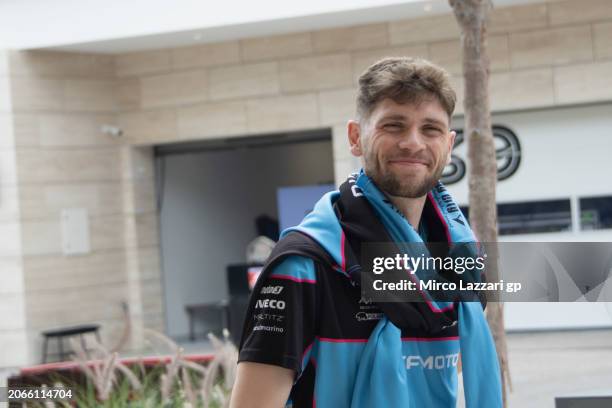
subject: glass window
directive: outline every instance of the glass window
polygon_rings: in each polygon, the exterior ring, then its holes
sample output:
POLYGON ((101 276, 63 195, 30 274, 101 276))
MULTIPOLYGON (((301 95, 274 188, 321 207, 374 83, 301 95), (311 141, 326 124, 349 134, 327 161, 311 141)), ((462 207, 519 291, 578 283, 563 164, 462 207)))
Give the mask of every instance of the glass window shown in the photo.
POLYGON ((500 235, 523 234, 530 233, 549 232, 570 231, 572 226, 570 199, 564 199, 562 200, 553 200, 502 204, 498 204, 498 223, 500 235))
MULTIPOLYGON (((498 204, 497 208, 498 216, 498 227, 499 235, 523 234, 549 232, 570 231, 572 226, 571 217, 571 208, 569 199, 564 199, 560 200, 552 200, 498 204)), ((461 206, 460 208, 464 215, 468 218, 469 206, 461 206)))
POLYGON ((582 230, 592 230, 612 228, 612 196, 607 196, 603 197, 594 197, 582 198, 579 200, 580 204, 580 224, 582 230))

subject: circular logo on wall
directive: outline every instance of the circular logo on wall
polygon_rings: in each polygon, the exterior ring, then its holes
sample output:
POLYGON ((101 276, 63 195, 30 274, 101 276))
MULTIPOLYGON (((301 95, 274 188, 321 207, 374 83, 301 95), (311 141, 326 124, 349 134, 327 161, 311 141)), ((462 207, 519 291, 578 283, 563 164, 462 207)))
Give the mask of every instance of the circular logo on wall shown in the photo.
MULTIPOLYGON (((512 130, 504 126, 494 125, 492 128, 495 147, 497 166, 497 178, 499 181, 507 179, 515 173, 520 165, 521 157, 521 147, 517 136, 512 130)), ((442 175, 441 180, 444 184, 448 185, 456 183, 463 179, 466 173, 466 158, 464 155, 467 151, 463 129, 456 129, 457 134, 450 163, 445 168, 442 175)))

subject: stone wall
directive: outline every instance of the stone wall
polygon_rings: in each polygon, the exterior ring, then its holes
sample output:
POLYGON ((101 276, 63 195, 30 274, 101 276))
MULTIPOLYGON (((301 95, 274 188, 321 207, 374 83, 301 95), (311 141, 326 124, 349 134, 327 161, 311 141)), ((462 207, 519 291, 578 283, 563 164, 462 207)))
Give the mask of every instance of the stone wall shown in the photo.
MULTIPOLYGON (((264 132, 333 127, 337 177, 342 178, 355 163, 347 153, 344 125, 354 112, 354 92, 358 76, 369 64, 384 56, 410 55, 428 58, 446 67, 452 74, 460 102, 463 87, 458 28, 453 16, 449 14, 417 19, 300 33, 122 55, 117 58, 118 93, 121 97, 120 121, 131 143, 140 144, 257 134, 264 132)), ((612 100, 612 79, 607 73, 612 71, 612 4, 605 0, 570 0, 545 2, 493 10, 489 37, 491 106, 494 111, 538 108, 612 100)), ((461 115, 463 108, 459 102, 456 112, 461 115)))
POLYGON ((134 335, 127 347, 139 346, 143 325, 163 330, 159 255, 157 233, 157 214, 155 208, 152 153, 150 148, 135 148, 101 133, 100 129, 103 124, 115 124, 118 110, 115 95, 115 58, 107 56, 38 51, 9 53, 8 64, 12 97, 12 120, 19 206, 19 225, 21 232, 21 270, 24 286, 25 321, 27 330, 28 363, 40 361, 41 331, 45 329, 89 322, 102 324, 102 339, 106 346, 114 347, 127 323, 120 304, 128 302, 134 335), (85 255, 63 256, 60 216, 62 208, 87 208, 89 219, 91 252, 85 255))
POLYGON ((24 280, 22 262, 21 232, 17 174, 15 141, 13 129, 10 81, 8 74, 8 57, 6 53, 0 51, 0 317, 0 366, 12 366, 20 364, 27 359, 27 337, 26 330, 24 280))

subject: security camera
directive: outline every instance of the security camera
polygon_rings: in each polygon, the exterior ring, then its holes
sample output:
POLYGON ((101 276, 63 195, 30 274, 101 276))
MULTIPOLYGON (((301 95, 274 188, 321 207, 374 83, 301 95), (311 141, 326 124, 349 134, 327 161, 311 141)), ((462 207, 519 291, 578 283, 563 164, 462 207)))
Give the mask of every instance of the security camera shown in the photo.
POLYGON ((118 138, 122 136, 124 131, 120 128, 116 126, 110 125, 103 125, 101 128, 102 133, 109 136, 114 138, 118 138))

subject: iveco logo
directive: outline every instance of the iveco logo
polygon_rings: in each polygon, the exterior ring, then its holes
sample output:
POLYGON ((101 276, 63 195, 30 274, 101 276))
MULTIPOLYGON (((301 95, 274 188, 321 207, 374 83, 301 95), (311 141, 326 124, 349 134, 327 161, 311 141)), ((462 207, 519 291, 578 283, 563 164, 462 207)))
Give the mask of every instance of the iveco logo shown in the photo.
POLYGON ((255 306, 256 309, 268 309, 266 308, 282 310, 285 309, 286 305, 284 301, 280 300, 270 299, 258 299, 255 306))
MULTIPOLYGON (((508 178, 514 174, 519 166, 521 158, 521 147, 518 138, 514 132, 508 128, 503 126, 495 125, 492 128, 496 150, 497 170, 497 179, 501 181, 508 178)), ((466 165, 460 151, 466 152, 466 149, 461 147, 465 139, 463 133, 463 129, 458 129, 453 151, 451 158, 451 162, 446 167, 442 175, 441 180, 444 184, 448 185, 456 183, 464 178, 466 171, 466 165)))

